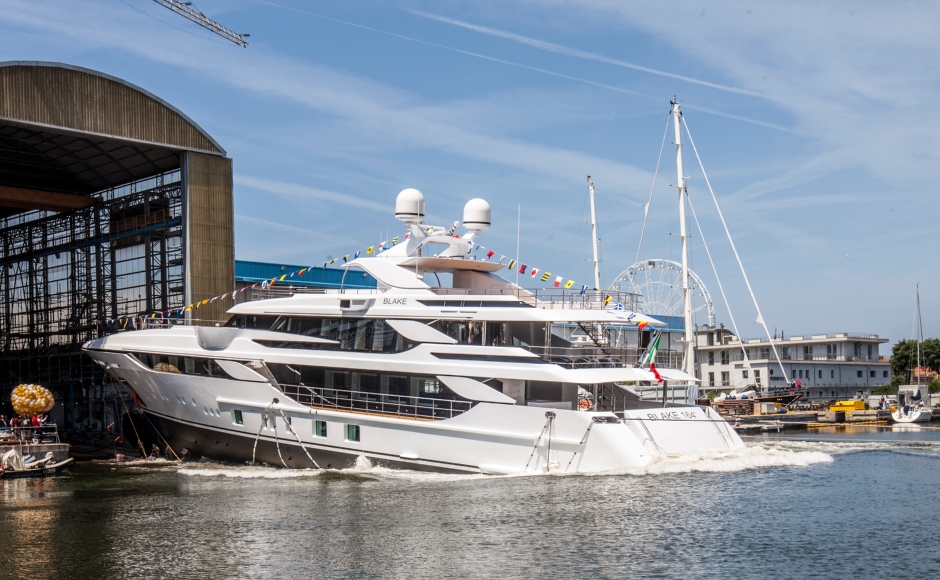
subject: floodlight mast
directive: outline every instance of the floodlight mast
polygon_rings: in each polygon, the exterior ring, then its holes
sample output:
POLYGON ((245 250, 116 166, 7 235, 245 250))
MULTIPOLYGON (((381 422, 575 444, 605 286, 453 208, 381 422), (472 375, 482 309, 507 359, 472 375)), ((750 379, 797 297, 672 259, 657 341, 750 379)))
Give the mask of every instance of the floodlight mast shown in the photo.
POLYGON ((180 2, 176 0, 153 0, 157 3, 177 13, 193 22, 242 47, 247 47, 248 43, 245 39, 249 34, 238 34, 205 16, 205 15, 191 6, 192 2, 180 2))

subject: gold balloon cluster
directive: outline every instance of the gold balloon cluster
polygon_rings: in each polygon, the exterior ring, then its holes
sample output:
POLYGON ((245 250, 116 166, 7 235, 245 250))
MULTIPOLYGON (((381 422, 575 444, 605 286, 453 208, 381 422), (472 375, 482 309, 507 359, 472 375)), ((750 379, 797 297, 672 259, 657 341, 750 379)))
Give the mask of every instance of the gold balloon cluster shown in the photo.
POLYGON ((30 416, 48 412, 54 407, 55 403, 53 395, 49 390, 41 386, 32 384, 20 384, 12 391, 11 402, 16 413, 22 416, 30 416))
POLYGON ((168 372, 172 373, 181 374, 178 368, 171 364, 163 362, 161 362, 154 365, 153 369, 157 371, 164 372, 168 372))

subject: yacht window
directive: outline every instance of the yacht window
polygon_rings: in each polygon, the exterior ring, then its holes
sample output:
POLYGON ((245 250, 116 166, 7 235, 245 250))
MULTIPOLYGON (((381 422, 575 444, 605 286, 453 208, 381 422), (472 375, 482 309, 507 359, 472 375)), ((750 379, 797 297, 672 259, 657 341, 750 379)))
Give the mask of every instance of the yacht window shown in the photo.
POLYGON ((433 307, 459 308, 472 307, 499 307, 504 308, 533 307, 521 301, 491 301, 469 300, 451 300, 418 300, 418 302, 426 306, 433 307))
POLYGON ((316 437, 327 438, 327 425, 326 421, 316 420, 314 423, 314 434, 316 437))
POLYGON ((339 370, 327 370, 325 374, 327 387, 335 389, 347 390, 351 390, 352 385, 351 372, 339 370))
POLYGON ((440 382, 435 378, 418 378, 417 380, 419 387, 419 393, 422 395, 433 394, 437 394, 441 392, 440 382))
POLYGON ((548 364, 541 359, 537 357, 509 356, 501 355, 483 355, 464 353, 430 353, 438 359, 449 360, 483 361, 488 362, 518 363, 531 364, 548 364))
POLYGON ((411 395, 408 377, 403 375, 399 375, 383 374, 381 379, 385 382, 384 386, 390 395, 407 396, 411 395))
POLYGON ((229 378, 228 374, 224 372, 214 359, 189 357, 146 353, 132 353, 144 366, 159 372, 164 372, 222 378, 229 378))
MULTIPOLYGON (((360 318, 322 318, 287 316, 280 318, 271 329, 275 331, 333 340, 340 343, 338 347, 334 345, 327 348, 332 349, 379 352, 400 352, 414 347, 415 343, 407 340, 396 332, 383 320, 360 318)), ((304 348, 322 349, 321 347, 313 346, 304 348)))
POLYGON ((241 410, 233 410, 233 417, 234 423, 238 425, 242 425, 244 424, 242 412, 241 410))
POLYGON ((276 315, 249 315, 235 314, 225 324, 226 327, 231 327, 247 329, 260 329, 265 330, 270 329, 278 318, 276 315))
POLYGON ((297 384, 303 382, 302 379, 301 373, 298 366, 285 364, 269 364, 267 365, 278 384, 297 384))
POLYGON ((378 376, 376 373, 353 373, 355 378, 357 379, 356 384, 357 388, 353 389, 361 392, 374 393, 380 393, 380 388, 378 376))
POLYGON ((346 440, 352 442, 360 442, 360 425, 346 424, 346 440))
POLYGON ((267 348, 299 349, 302 350, 339 350, 339 345, 332 343, 314 343, 291 341, 283 341, 257 340, 252 341, 267 348))

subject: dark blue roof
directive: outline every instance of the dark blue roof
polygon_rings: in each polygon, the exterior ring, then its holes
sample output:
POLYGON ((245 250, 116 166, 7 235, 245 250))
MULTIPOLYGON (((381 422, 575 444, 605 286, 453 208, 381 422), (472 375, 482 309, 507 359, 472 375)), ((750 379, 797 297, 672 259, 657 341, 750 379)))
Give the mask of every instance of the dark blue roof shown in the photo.
POLYGON ((298 273, 308 267, 299 265, 235 260, 235 276, 236 282, 250 283, 257 283, 287 275, 284 281, 279 281, 276 285, 286 285, 325 288, 340 288, 340 286, 351 289, 376 288, 377 282, 373 277, 360 271, 350 270, 346 276, 345 284, 343 281, 344 269, 315 267, 308 268, 301 277, 298 273))

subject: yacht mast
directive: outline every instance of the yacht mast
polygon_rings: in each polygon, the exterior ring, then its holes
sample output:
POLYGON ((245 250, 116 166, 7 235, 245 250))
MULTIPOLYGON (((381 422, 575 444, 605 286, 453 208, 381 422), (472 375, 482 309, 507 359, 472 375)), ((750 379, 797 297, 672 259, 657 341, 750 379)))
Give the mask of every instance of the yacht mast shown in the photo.
POLYGON ((684 183, 680 125, 681 121, 680 105, 674 97, 671 102, 675 133, 675 143, 677 155, 677 186, 679 193, 679 213, 681 248, 682 282, 684 305, 685 344, 682 371, 694 376, 694 333, 689 282, 688 251, 688 242, 686 216, 686 200, 687 192, 684 183))
POLYGON ((600 279, 598 239, 597 234, 597 224, 595 204, 595 196, 594 185, 591 176, 587 176, 587 180, 589 187, 589 193, 591 213, 592 236, 594 271, 594 287, 596 291, 601 289, 600 279))

